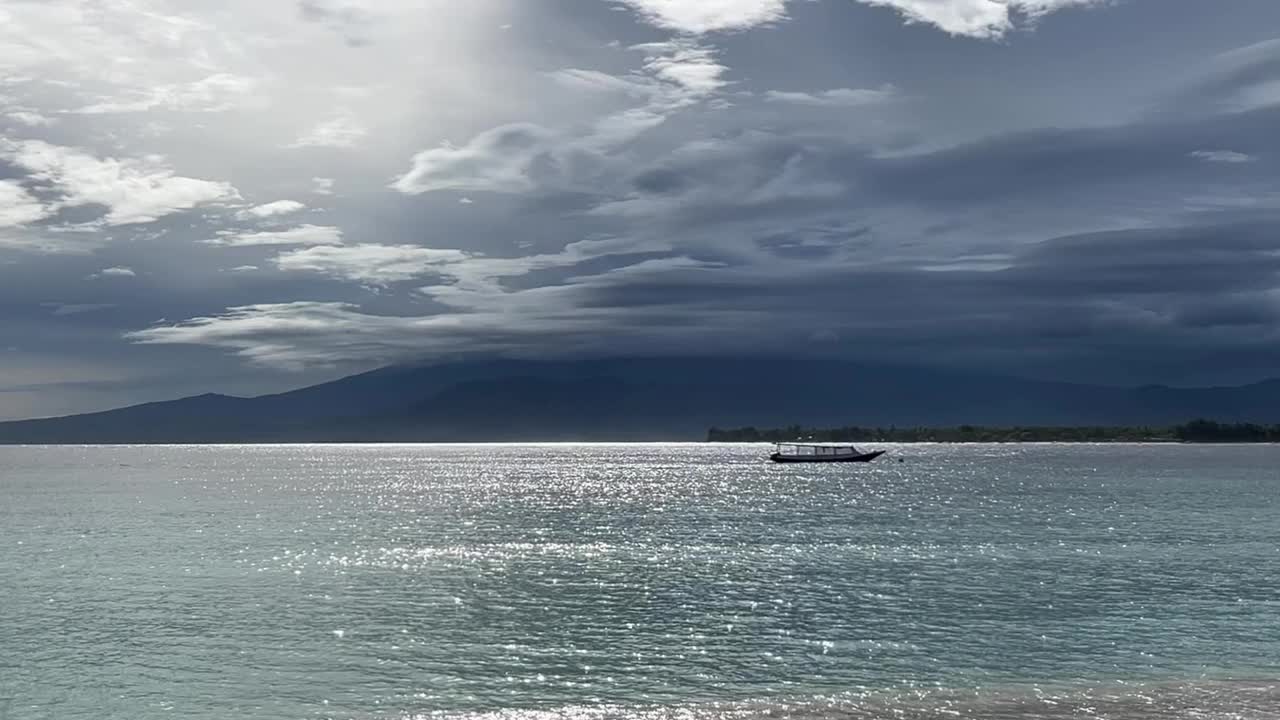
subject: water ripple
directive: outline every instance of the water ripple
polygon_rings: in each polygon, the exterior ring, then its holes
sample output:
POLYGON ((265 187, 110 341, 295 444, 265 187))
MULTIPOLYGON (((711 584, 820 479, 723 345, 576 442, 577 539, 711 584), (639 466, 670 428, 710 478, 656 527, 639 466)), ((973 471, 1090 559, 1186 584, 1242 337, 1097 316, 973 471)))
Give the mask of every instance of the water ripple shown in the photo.
POLYGON ((545 446, 372 446, 0 448, 0 707, 22 720, 67 717, 309 719, 715 717, 950 718, 1274 718, 1280 636, 1280 448, 1097 446, 897 446, 892 461, 859 468, 788 468, 760 462, 761 448, 729 446, 545 446))

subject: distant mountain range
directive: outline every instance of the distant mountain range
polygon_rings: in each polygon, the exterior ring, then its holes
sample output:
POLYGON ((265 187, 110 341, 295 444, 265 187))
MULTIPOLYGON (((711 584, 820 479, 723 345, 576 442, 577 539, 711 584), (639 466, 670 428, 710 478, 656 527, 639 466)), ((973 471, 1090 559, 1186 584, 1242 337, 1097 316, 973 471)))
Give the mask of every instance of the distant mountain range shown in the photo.
POLYGON ((0 443, 153 443, 440 441, 700 440, 710 426, 896 426, 1169 425, 1201 417, 1230 422, 1280 423, 1280 379, 1236 387, 1182 389, 1159 386, 1123 388, 1038 381, 932 369, 878 366, 830 360, 762 358, 636 358, 563 361, 494 360, 411 367, 390 367, 286 393, 249 398, 211 394, 66 417, 0 423, 0 443))

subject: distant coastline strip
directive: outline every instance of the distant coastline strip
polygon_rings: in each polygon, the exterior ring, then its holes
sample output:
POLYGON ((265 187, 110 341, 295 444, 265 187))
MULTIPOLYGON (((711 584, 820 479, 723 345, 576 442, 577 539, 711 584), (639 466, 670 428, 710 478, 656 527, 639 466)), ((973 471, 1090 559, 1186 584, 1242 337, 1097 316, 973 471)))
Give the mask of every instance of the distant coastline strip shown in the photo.
POLYGON ((784 428, 764 429, 749 427, 734 429, 711 428, 707 434, 707 442, 939 442, 952 443, 1045 442, 1076 442, 1087 443, 1110 442, 1269 443, 1280 443, 1280 425, 1263 425, 1248 423, 1224 423, 1202 419, 1171 427, 1121 426, 1037 427, 989 427, 970 425, 937 428, 923 427, 870 427, 810 428, 797 425, 784 428))

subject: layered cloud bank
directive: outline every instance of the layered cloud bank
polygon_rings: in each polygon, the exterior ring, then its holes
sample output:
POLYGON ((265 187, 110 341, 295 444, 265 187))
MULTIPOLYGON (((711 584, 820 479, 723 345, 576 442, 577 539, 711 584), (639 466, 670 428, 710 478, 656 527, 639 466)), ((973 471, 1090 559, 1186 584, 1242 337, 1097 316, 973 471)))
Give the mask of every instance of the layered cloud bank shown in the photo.
POLYGON ((1280 353, 1278 289, 1280 42, 1260 30, 1280 23, 1280 6, 1245 1, 1229 19, 1193 0, 650 0, 421 2, 354 0, 256 3, 240 0, 199 8, 172 0, 0 2, 0 284, 8 349, 0 368, 23 384, 0 387, 10 417, 206 388, 256 392, 369 365, 480 353, 802 352, 942 363, 1111 382, 1249 380, 1267 374, 1280 353), (89 355, 111 371, 87 374, 74 360, 89 355))

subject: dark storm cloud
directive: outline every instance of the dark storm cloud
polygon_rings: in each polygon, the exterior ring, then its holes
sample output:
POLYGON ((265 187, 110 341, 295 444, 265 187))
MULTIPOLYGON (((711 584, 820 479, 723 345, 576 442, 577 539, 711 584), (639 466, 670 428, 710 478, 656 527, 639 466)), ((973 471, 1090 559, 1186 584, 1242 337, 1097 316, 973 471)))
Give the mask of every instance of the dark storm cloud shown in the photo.
MULTIPOLYGON (((1270 353, 1277 337, 1264 323, 1273 313, 1278 266, 1277 216, 1265 203, 1277 140, 1266 130, 1280 118, 1275 108, 1181 122, 1020 133, 913 155, 885 155, 841 138, 754 132, 692 142, 631 173, 626 192, 590 212, 670 242, 668 251, 613 250, 604 255, 525 266, 514 256, 489 291, 445 297, 477 327, 434 328, 431 342, 490 351, 508 348, 530 352, 530 332, 554 346, 653 352, 676 350, 687 338, 682 329, 699 327, 726 348, 792 347, 909 360, 922 353, 959 362, 997 363, 1011 371, 1036 366, 1058 373, 1086 365, 1136 373, 1153 351, 1198 357, 1206 344, 1254 359, 1270 353), (1099 209, 1148 205, 1145 216, 1162 224, 1090 233, 1053 234, 1061 209, 1099 209), (944 218, 975 209, 988 214, 1016 207, 1021 241, 981 237, 997 225, 961 222, 940 233, 915 217, 944 218), (1197 210, 1188 195, 1211 191, 1256 204, 1197 210), (659 272, 632 270, 662 260, 681 261, 659 272), (521 313, 494 316, 494 302, 521 308, 521 313), (1249 160, 1220 162, 1217 155, 1245 151, 1249 160), (1202 150, 1225 137, 1236 150, 1202 150)), ((215 340, 221 320, 174 332, 239 348, 274 347, 291 309, 265 308, 234 320, 254 328, 253 334, 215 340)), ((342 322, 359 323, 359 316, 342 309, 342 322)), ((1193 364, 1181 365, 1182 377, 1195 376, 1193 364)), ((409 317, 394 331, 411 334, 409 317)))
POLYGON ((1280 290, 1280 214, 1270 223, 1117 231, 1049 239, 992 262, 1008 267, 986 270, 924 270, 912 265, 884 264, 824 271, 820 266, 802 267, 788 274, 719 272, 713 269, 696 274, 694 282, 657 278, 642 283, 602 286, 591 294, 591 305, 621 308, 653 304, 731 306, 774 310, 780 317, 802 309, 811 300, 813 313, 843 315, 846 307, 877 307, 878 322, 891 326, 913 307, 923 308, 943 321, 965 313, 967 304, 980 315, 1025 304, 1061 307, 1105 301, 1140 302, 1149 299, 1179 303, 1233 296, 1240 293, 1280 290))
POLYGON ((1107 232, 1052 240, 1029 248, 1018 256, 1009 289, 1028 293, 1035 291, 1046 297, 1090 294, 1108 297, 1164 293, 1194 295, 1277 288, 1280 257, 1280 213, 1269 223, 1263 223, 1107 232))
POLYGON ((1280 301, 1274 295, 1242 292, 1233 295, 1194 303, 1178 312, 1174 320, 1179 324, 1192 328, 1254 328, 1265 331, 1280 325, 1280 301))
POLYGON ((640 211, 649 199, 661 210, 687 213, 687 219, 712 221, 753 204, 792 204, 802 211, 816 204, 834 205, 831 194, 868 205, 900 203, 941 211, 1027 202, 1069 202, 1080 196, 1123 193, 1122 201, 1132 203, 1156 196, 1177 203, 1177 193, 1221 183, 1237 186, 1273 180, 1280 167, 1280 105, 1263 109, 1175 123, 1147 123, 1105 128, 1035 130, 934 151, 900 155, 882 155, 869 148, 834 137, 803 137, 753 133, 695 146, 638 171, 630 181, 635 193, 629 205, 640 211), (1243 155, 1242 162, 1214 162, 1214 151, 1243 155))
POLYGON ((1048 347, 1126 371, 1142 366, 1154 351, 1195 351, 1209 345, 1238 352, 1247 347, 1270 357, 1280 336, 1280 215, 1273 222, 1111 232, 1049 239, 1007 257, 1005 269, 932 271, 889 265, 825 271, 815 268, 784 275, 707 270, 686 276, 648 279, 593 288, 584 301, 585 306, 624 311, 641 307, 678 314, 750 313, 761 319, 760 329, 801 338, 827 329, 853 343, 844 350, 856 353, 870 346, 883 356, 906 361, 925 349, 943 356, 969 348, 988 348, 1004 362, 1016 361, 1018 353, 1048 347))
POLYGON ((911 360, 1098 381, 1249 380, 1275 372, 1280 214, 1280 5, 1263 0, 1218 4, 1186 0, 1077 4, 987 41, 995 25, 964 26, 966 0, 928 2, 918 24, 903 25, 899 3, 725 1, 703 6, 643 0, 479 0, 457 4, 318 0, 271 3, 230 0, 220 8, 157 1, 151 14, 126 3, 105 4, 97 15, 38 11, 70 0, 18 4, 0 30, 0 123, 7 149, 0 161, 0 197, 0 327, 11 350, 0 361, 13 400, 0 416, 177 394, 186 374, 185 392, 298 385, 323 373, 454 353, 664 353, 692 344, 728 352, 796 352, 911 360), (61 58, 40 52, 40 37, 75 38, 61 58), (260 39, 289 38, 285 49, 260 39))

